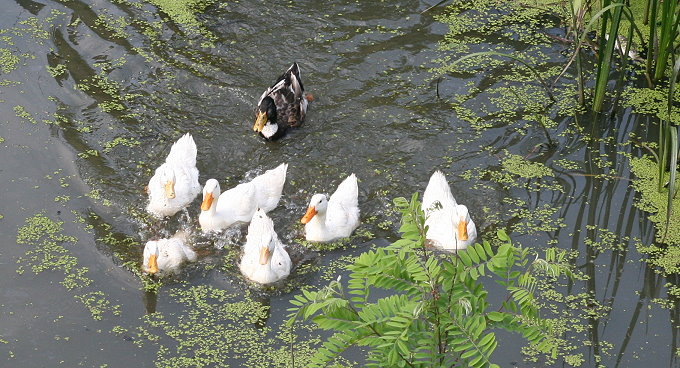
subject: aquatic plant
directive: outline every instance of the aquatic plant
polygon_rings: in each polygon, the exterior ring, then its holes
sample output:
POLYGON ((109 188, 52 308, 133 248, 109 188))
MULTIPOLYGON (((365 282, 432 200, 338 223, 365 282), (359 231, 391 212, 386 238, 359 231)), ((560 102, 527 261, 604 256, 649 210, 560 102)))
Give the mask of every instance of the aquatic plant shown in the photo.
POLYGON ((436 366, 499 367, 491 362, 491 356, 498 344, 493 329, 501 329, 521 334, 535 350, 556 355, 557 346, 552 338, 550 324, 539 317, 539 305, 533 298, 540 274, 553 278, 565 275, 571 276, 571 271, 564 261, 565 253, 551 248, 546 250, 544 260, 526 249, 515 247, 503 230, 496 233, 500 244, 495 250, 487 240, 454 254, 439 254, 426 247, 425 218, 416 192, 411 199, 398 198, 393 201, 402 214, 401 238, 389 246, 361 254, 348 268, 351 273, 346 289, 340 279, 317 291, 304 290, 292 300, 288 324, 293 325, 299 319, 312 319, 320 328, 335 332, 312 357, 310 366, 323 367, 351 346, 367 346, 366 366, 432 367, 436 366), (488 294, 482 282, 483 277, 495 278, 508 292, 495 306, 487 300, 488 294), (373 294, 376 289, 388 290, 389 296, 376 299, 373 294))
MULTIPOLYGON (((676 216, 680 211, 680 197, 672 198, 672 205, 668 206, 667 199, 672 196, 666 192, 667 188, 659 192, 657 186, 659 173, 653 160, 647 156, 640 158, 632 158, 631 163, 631 170, 637 178, 631 183, 640 195, 635 205, 642 210, 649 213, 648 219, 655 224, 657 243, 649 246, 639 246, 638 251, 651 255, 646 261, 656 266, 665 274, 680 273, 680 216, 676 216), (675 216, 670 216, 670 212, 675 213, 675 216), (664 243, 668 246, 659 243, 664 243)), ((664 178, 668 178, 668 174, 664 174, 664 178)))
POLYGON ((16 242, 20 245, 27 247, 26 254, 17 260, 18 265, 16 272, 21 275, 29 270, 36 274, 46 272, 63 273, 63 280, 59 282, 66 289, 74 292, 73 297, 84 305, 91 314, 93 319, 100 320, 105 313, 109 313, 113 315, 121 315, 120 306, 112 303, 101 290, 91 290, 93 281, 89 276, 90 270, 80 264, 76 256, 72 254, 70 248, 78 244, 78 239, 64 233, 63 222, 53 220, 41 212, 26 219, 25 224, 18 228, 16 242))

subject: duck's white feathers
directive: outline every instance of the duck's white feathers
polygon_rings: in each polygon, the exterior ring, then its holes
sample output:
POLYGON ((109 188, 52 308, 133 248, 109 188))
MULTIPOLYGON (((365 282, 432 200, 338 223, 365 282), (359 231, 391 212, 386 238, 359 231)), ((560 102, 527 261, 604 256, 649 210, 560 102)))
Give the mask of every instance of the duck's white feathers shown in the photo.
POLYGON ((283 245, 275 232, 272 220, 260 209, 254 214, 248 229, 244 251, 239 267, 244 276, 253 281, 263 284, 273 283, 287 277, 290 273, 292 263, 290 258, 283 245), (268 263, 264 265, 260 264, 260 251, 261 247, 269 247, 271 255, 268 263))
POLYGON ((253 185, 257 189, 254 194, 256 199, 257 207, 262 208, 265 212, 269 212, 276 207, 281 196, 286 177, 288 164, 287 163, 283 163, 276 168, 269 170, 263 174, 254 178, 251 182, 253 185))
POLYGON ((448 250, 464 249, 470 244, 474 243, 476 236, 476 228, 470 217, 466 207, 462 205, 458 205, 451 191, 445 176, 441 171, 437 171, 431 176, 423 196, 423 201, 421 207, 425 214, 426 218, 425 224, 428 228, 427 233, 427 239, 433 242, 435 246, 448 250), (458 240, 458 226, 461 215, 468 220, 467 230, 468 232, 468 241, 458 240))
POLYGON ((187 133, 176 141, 171 148, 170 152, 166 159, 166 162, 174 165, 188 167, 196 167, 197 148, 194 140, 190 133, 187 133))
POLYGON ((455 199, 453 196, 445 176, 441 171, 437 171, 431 176, 423 196, 422 207, 424 210, 433 206, 437 201, 441 203, 442 207, 453 209, 457 204, 455 199))
MULTIPOLYGON (((331 196, 328 202, 327 208, 325 212, 319 211, 305 226, 306 239, 309 241, 317 241, 324 242, 331 241, 336 239, 350 236, 359 224, 360 210, 358 206, 358 186, 355 174, 351 174, 342 182, 331 196)), ((310 203, 311 207, 315 203, 310 203)))
POLYGON ((267 171, 263 174, 256 177, 250 182, 240 184, 222 193, 215 199, 209 211, 202 211, 199 217, 199 222, 204 231, 218 230, 223 229, 236 222, 249 222, 258 208, 268 212, 276 207, 280 199, 285 181, 288 164, 284 163, 275 168, 267 171))
POLYGON ((150 180, 148 186, 149 198, 149 202, 146 208, 148 212, 158 217, 171 216, 192 202, 201 191, 201 187, 199 181, 199 172, 196 166, 196 159, 197 151, 195 143, 191 135, 187 133, 176 142, 173 145, 170 153, 163 164, 155 170, 154 176, 150 180), (174 178, 174 198, 167 198, 165 194, 164 181, 169 178, 174 178))
POLYGON ((342 182, 331 196, 329 200, 326 216, 326 220, 327 226, 331 226, 345 231, 337 231, 340 233, 348 233, 340 237, 349 236, 359 223, 359 215, 360 211, 358 205, 358 184, 355 174, 351 174, 342 182))
POLYGON ((185 262, 195 262, 197 258, 196 252, 186 243, 187 236, 183 232, 179 232, 172 237, 156 240, 148 241, 145 246, 143 256, 143 269, 145 273, 148 272, 149 264, 149 256, 155 253, 157 257, 158 276, 163 276, 171 273, 178 274, 181 266, 185 262))

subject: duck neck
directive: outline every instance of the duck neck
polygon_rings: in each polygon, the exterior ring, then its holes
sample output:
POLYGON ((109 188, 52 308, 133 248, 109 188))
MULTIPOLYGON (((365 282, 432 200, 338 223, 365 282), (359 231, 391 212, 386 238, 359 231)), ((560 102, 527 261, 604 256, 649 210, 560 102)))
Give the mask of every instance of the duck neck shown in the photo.
POLYGON ((309 222, 308 225, 312 228, 317 232, 322 233, 326 233, 328 230, 326 226, 326 216, 325 212, 321 213, 322 212, 318 212, 309 222))
POLYGON ((210 208, 206 211, 210 216, 214 215, 216 211, 216 208, 220 195, 218 190, 217 193, 214 194, 212 202, 210 208))

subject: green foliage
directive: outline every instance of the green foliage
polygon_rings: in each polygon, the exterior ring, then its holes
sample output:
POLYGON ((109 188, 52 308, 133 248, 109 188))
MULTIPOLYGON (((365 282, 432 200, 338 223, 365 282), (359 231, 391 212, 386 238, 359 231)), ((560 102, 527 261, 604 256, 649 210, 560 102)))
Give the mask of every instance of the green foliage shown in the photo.
POLYGON ((401 238, 389 246, 361 254, 348 269, 351 273, 346 286, 338 279, 319 291, 304 290, 292 300, 288 324, 292 325, 299 319, 312 319, 320 328, 335 332, 312 357, 310 367, 324 367, 351 346, 367 346, 366 367, 499 367, 491 362, 491 356, 498 344, 494 330, 501 329, 521 334, 536 350, 556 356, 557 347, 551 338, 549 325, 540 318, 538 304, 533 297, 539 276, 556 277, 572 274, 564 260, 565 253, 552 248, 547 249, 543 260, 528 250, 513 246, 509 237, 501 230, 497 234, 500 245, 495 249, 487 240, 453 254, 436 252, 426 247, 426 220, 416 193, 409 201, 400 197, 393 201, 402 214, 401 238), (487 299, 488 294, 481 280, 486 278, 493 278, 508 291, 507 298, 498 298, 500 305, 493 306, 487 299), (377 298, 371 294, 377 289, 387 290, 390 296, 377 298))

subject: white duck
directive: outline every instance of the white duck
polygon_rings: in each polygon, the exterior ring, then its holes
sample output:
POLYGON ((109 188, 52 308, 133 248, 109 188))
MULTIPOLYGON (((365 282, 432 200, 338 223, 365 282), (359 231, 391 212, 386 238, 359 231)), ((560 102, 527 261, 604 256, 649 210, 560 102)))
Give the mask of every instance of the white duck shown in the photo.
POLYGON ((171 216, 192 202, 201 191, 201 187, 198 180, 199 174, 196 164, 197 148, 192 136, 188 133, 174 143, 166 160, 155 172, 148 185, 149 202, 145 210, 157 217, 171 216))
POLYGON ((287 164, 283 163, 274 169, 267 171, 263 174, 256 177, 250 182, 240 184, 233 188, 221 193, 219 183, 214 179, 209 179, 203 189, 203 201, 201 205, 201 213, 199 217, 199 222, 203 232, 221 230, 236 222, 249 222, 258 208, 268 212, 276 207, 281 196, 287 170, 287 164))
POLYGON ((448 250, 452 250, 465 249, 468 245, 473 244, 477 236, 476 227, 469 215, 467 207, 456 203, 444 174, 440 171, 436 171, 431 177, 424 193, 421 208, 425 212, 426 218, 425 225, 428 226, 427 239, 432 241, 435 246, 448 250))
POLYGON ((338 187, 328 201, 325 194, 317 194, 313 195, 307 210, 301 221, 305 226, 306 239, 309 241, 320 242, 326 242, 350 236, 359 223, 358 190, 357 179, 355 175, 351 173, 338 187))
POLYGON ((244 247, 244 253, 241 260, 240 267, 241 272, 249 279, 261 284, 266 284, 275 282, 287 277, 290 273, 291 267, 291 260, 283 245, 280 241, 274 229, 273 222, 266 214, 264 210, 258 209, 253 216, 250 223, 244 247))
POLYGON ((148 274, 162 276, 170 273, 178 275, 181 264, 187 261, 192 262, 196 261, 197 256, 194 250, 186 244, 188 236, 185 232, 179 231, 173 237, 156 240, 148 241, 145 246, 143 256, 143 271, 148 274))

